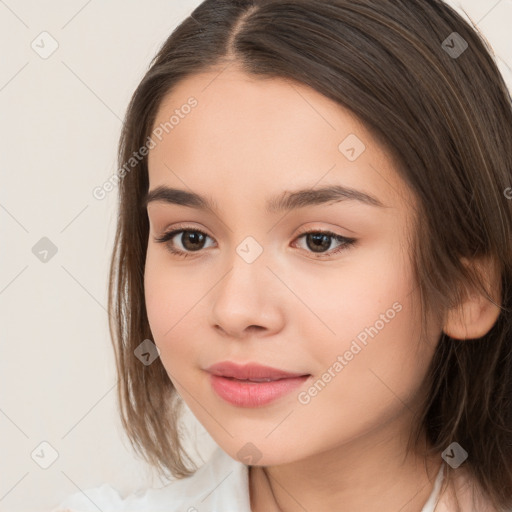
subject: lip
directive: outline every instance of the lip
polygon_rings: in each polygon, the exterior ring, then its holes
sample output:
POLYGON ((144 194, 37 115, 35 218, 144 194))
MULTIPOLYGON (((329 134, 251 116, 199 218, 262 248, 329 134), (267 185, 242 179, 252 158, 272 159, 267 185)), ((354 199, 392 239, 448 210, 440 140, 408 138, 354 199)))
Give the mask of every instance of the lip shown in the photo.
POLYGON ((290 372, 254 363, 239 364, 229 361, 223 361, 206 368, 208 372, 218 376, 229 377, 241 380, 254 379, 269 379, 276 380, 280 379, 305 376, 305 373, 290 372))
POLYGON ((289 393, 302 384, 309 378, 311 374, 294 373, 254 363, 240 365, 229 361, 225 361, 212 365, 205 370, 210 373, 210 380, 213 390, 222 398, 233 405, 240 407, 257 407, 266 405, 289 393), (265 379, 265 381, 256 382, 248 379, 265 379))

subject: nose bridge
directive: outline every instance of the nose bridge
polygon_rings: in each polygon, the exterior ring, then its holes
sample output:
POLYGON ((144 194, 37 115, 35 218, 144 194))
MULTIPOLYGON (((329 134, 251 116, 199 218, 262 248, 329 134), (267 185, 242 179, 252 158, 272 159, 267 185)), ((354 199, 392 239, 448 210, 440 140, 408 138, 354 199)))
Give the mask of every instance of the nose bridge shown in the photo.
POLYGON ((246 236, 230 253, 226 258, 226 262, 230 269, 223 279, 224 283, 219 283, 224 292, 228 294, 224 299, 235 301, 238 299, 244 302, 259 302, 261 292, 258 288, 266 281, 265 273, 270 271, 266 268, 267 260, 267 251, 264 250, 263 244, 258 242, 253 236, 246 236))
POLYGON ((268 261, 268 251, 264 249, 263 244, 259 242, 252 236, 246 236, 226 258, 227 272, 218 284, 218 289, 214 295, 213 314, 215 323, 219 325, 227 332, 240 333, 247 327, 255 325, 271 329, 275 328, 280 317, 278 295, 273 287, 279 285, 277 279, 273 286, 270 279, 275 279, 267 267, 268 261))

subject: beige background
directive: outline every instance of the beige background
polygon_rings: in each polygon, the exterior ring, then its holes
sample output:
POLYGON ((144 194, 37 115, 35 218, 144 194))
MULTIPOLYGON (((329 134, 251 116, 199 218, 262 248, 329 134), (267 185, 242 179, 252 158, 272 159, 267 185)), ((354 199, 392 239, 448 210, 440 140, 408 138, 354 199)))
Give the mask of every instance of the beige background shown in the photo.
MULTIPOLYGON (((133 457, 116 415, 114 365, 107 325, 107 271, 114 233, 117 190, 101 201, 92 197, 92 189, 101 184, 117 170, 115 151, 123 115, 131 95, 156 51, 177 24, 191 13, 200 1, 155 0, 151 2, 114 0, 107 2, 81 0, 48 2, 0 0, 1 65, 0 70, 0 169, 2 180, 0 191, 0 215, 2 234, 0 289, 1 335, 0 380, 0 511, 49 510, 70 493, 107 482, 125 493, 153 484, 160 485, 145 465, 133 457), (31 250, 45 236, 57 247, 57 254, 43 264, 31 250), (57 50, 45 60, 36 53, 51 50, 52 39, 38 34, 46 30, 58 44, 57 50), (57 458, 46 470, 39 466, 52 461, 52 452, 57 458)), ((458 0, 450 4, 464 8, 494 47, 500 69, 512 86, 512 38, 510 31, 512 0, 458 0)), ((191 414, 187 417, 197 461, 208 457, 215 445, 191 414)))

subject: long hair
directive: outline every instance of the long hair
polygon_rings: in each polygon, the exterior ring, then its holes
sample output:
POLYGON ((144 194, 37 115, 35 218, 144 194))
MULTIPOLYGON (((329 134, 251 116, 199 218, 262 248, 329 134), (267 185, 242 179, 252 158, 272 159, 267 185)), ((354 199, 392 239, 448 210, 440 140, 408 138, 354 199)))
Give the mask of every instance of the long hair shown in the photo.
MULTIPOLYGON (((441 453, 455 440, 470 454, 464 464, 496 506, 512 507, 512 312, 511 308, 512 256, 512 103, 510 93, 497 67, 490 46, 480 34, 454 10, 440 0, 205 0, 174 30, 158 52, 129 103, 119 144, 119 209, 109 284, 109 319, 119 381, 118 396, 123 426, 135 450, 156 467, 181 479, 197 469, 183 447, 179 425, 180 400, 159 358, 146 366, 133 355, 141 341, 152 338, 144 301, 144 269, 149 229, 147 214, 141 202, 148 189, 147 157, 133 158, 148 142, 160 103, 179 81, 196 74, 233 65, 260 79, 284 78, 303 83, 353 112, 394 157, 399 175, 413 191, 418 203, 411 255, 421 297, 424 333, 427 312, 443 313, 447 308, 459 305, 472 287, 487 292, 486 278, 464 263, 475 258, 490 258, 501 280, 500 315, 491 330, 479 339, 456 340, 442 333, 425 381, 426 397, 409 443, 410 450, 424 430, 434 453, 441 453)), ((452 477, 448 466, 447 481, 452 477)))

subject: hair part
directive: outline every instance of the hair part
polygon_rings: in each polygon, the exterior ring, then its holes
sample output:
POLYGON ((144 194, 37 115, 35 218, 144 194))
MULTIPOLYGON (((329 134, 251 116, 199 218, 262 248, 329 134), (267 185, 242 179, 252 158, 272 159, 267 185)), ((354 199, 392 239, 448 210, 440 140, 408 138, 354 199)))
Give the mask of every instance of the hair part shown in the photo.
MULTIPOLYGON (((503 191, 512 184, 512 103, 510 93, 491 55, 492 49, 478 32, 449 6, 437 0, 205 0, 172 33, 153 60, 130 102, 119 142, 118 156, 121 167, 150 137, 160 103, 179 82, 198 73, 234 66, 259 79, 281 78, 305 84, 354 113, 394 159, 398 173, 417 199, 410 255, 422 304, 422 341, 430 313, 441 319, 447 308, 460 307, 468 293, 476 289, 493 301, 486 277, 464 262, 487 257, 493 264, 499 277, 501 313, 492 329, 480 339, 456 340, 442 333, 424 383, 425 396, 406 450, 413 450, 424 431, 432 454, 440 454, 455 440, 470 454, 464 465, 497 507, 512 507, 512 314, 511 303, 512 251, 511 244, 512 204, 503 191), (456 59, 445 53, 441 43, 455 31, 468 43, 468 49, 456 59)), ((146 157, 120 182, 118 221, 110 269, 109 294, 109 323, 119 379, 118 396, 123 426, 135 450, 159 470, 179 478, 190 475, 197 469, 182 446, 182 435, 178 428, 180 399, 159 358, 146 367, 132 353, 142 340, 152 337, 144 301, 144 270, 149 230, 148 216, 141 202, 148 189, 148 169, 146 157)), ((452 473, 447 465, 447 485, 452 473)))

